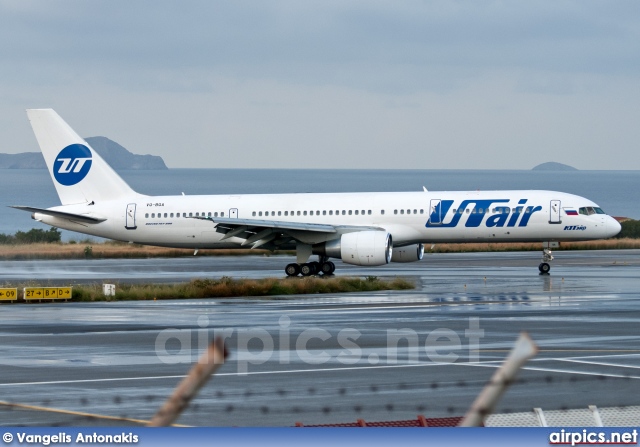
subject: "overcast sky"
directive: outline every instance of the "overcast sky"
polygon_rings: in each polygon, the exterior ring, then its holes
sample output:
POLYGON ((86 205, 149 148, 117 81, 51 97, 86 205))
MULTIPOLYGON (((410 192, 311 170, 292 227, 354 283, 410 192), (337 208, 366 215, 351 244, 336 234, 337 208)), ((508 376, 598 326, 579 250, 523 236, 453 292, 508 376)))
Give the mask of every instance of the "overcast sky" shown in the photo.
POLYGON ((583 169, 640 169, 640 3, 636 1, 409 1, 123 1, 62 1, 0 0, 0 115, 2 135, 0 152, 38 151, 24 109, 52 107, 82 136, 106 135, 136 153, 161 155, 169 167, 238 168, 302 168, 529 169, 540 162, 557 161, 583 169))

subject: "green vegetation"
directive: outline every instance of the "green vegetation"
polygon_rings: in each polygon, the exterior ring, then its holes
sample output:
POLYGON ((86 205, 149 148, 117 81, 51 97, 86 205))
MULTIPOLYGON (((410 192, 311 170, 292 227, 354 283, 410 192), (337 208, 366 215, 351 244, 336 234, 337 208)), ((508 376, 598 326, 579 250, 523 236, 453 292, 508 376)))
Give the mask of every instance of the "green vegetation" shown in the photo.
POLYGON ((61 232, 57 229, 53 227, 46 231, 41 229, 32 229, 26 232, 20 231, 17 232, 13 235, 7 235, 0 232, 0 244, 8 245, 11 244, 22 244, 45 243, 59 243, 61 240, 61 232))
POLYGON ((633 238, 635 239, 640 238, 640 220, 630 220, 632 219, 621 222, 622 229, 620 233, 615 237, 619 239, 624 238, 633 238))
POLYGON ((197 279, 188 283, 172 284, 116 284, 116 295, 112 297, 104 297, 101 284, 89 285, 78 285, 73 287, 73 301, 110 301, 217 298, 244 297, 264 297, 287 295, 360 292, 388 290, 407 290, 412 289, 416 286, 406 279, 396 278, 389 280, 385 280, 370 276, 364 279, 360 278, 332 278, 312 277, 279 279, 273 278, 255 280, 245 279, 234 279, 226 277, 217 280, 209 279, 197 279))

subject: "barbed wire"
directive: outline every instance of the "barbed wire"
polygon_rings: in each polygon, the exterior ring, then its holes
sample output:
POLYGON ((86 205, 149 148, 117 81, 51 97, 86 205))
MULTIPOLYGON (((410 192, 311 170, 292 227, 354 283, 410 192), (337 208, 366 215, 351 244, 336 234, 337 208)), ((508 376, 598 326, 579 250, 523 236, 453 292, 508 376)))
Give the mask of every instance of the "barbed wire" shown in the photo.
MULTIPOLYGON (((445 417, 465 414, 472 400, 484 386, 515 386, 542 385, 546 387, 558 384, 576 383, 611 382, 616 384, 636 378, 631 376, 586 375, 576 374, 560 377, 549 374, 538 377, 518 378, 509 383, 501 381, 465 380, 450 381, 412 382, 352 385, 341 384, 330 387, 308 387, 264 389, 248 389, 204 391, 199 397, 187 410, 186 418, 193 417, 193 413, 257 414, 263 416, 274 414, 300 415, 304 414, 329 416, 336 413, 352 412, 356 415, 375 414, 385 413, 390 415, 427 412, 445 417), (388 392, 424 392, 427 401, 430 393, 469 388, 469 403, 463 406, 448 404, 441 399, 429 400, 429 404, 409 404, 389 399, 388 392), (315 404, 309 398, 322 399, 339 397, 340 399, 363 398, 363 392, 369 397, 386 395, 384 402, 333 402, 329 405, 315 404), (284 399, 307 399, 304 404, 293 404, 289 406, 267 404, 259 405, 259 401, 274 397, 280 402, 284 399), (238 399, 246 401, 238 403, 238 399)), ((106 404, 124 409, 129 407, 131 412, 121 411, 115 417, 124 420, 138 418, 140 414, 141 402, 152 407, 151 413, 166 399, 166 395, 149 394, 133 396, 119 394, 106 399, 102 397, 91 399, 85 396, 78 398, 46 399, 34 404, 44 408, 59 407, 80 409, 93 408, 105 408, 106 404)), ((61 425, 91 421, 95 422, 100 419, 101 415, 70 415, 61 425)), ((531 407, 523 404, 512 408, 501 408, 500 413, 531 412, 531 407)), ((7 412, 21 409, 18 403, 1 402, 0 411, 7 412)), ((626 400, 610 406, 622 408, 639 405, 639 401, 626 400)), ((552 407, 546 406, 546 410, 569 411, 570 407, 564 403, 552 407)))

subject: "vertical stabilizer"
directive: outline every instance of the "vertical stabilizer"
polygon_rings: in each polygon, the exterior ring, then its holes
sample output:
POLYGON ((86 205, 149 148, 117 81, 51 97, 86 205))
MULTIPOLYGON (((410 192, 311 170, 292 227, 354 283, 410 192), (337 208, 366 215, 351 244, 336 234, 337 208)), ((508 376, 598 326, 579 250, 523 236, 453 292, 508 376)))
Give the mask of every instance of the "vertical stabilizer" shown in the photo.
POLYGON ((128 185, 91 147, 85 140, 78 136, 72 128, 52 109, 28 109, 27 114, 62 204, 66 205, 84 203, 98 202, 137 195, 128 185))

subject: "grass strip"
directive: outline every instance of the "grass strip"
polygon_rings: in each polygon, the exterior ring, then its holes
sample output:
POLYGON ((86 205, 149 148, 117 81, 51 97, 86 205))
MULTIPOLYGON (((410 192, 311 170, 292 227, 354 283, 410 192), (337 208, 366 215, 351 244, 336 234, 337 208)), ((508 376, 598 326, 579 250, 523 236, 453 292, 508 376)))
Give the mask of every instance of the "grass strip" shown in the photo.
POLYGON ((225 277, 218 279, 196 279, 187 283, 169 284, 116 284, 116 294, 112 297, 104 297, 101 284, 85 285, 73 285, 73 301, 117 301, 183 299, 216 298, 247 297, 265 297, 310 294, 365 292, 391 290, 407 290, 415 288, 414 283, 406 279, 396 278, 388 280, 370 276, 365 278, 345 277, 333 277, 329 278, 315 277, 301 277, 280 279, 276 278, 256 279, 236 279, 225 277))

